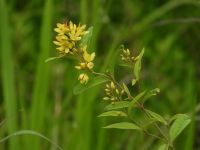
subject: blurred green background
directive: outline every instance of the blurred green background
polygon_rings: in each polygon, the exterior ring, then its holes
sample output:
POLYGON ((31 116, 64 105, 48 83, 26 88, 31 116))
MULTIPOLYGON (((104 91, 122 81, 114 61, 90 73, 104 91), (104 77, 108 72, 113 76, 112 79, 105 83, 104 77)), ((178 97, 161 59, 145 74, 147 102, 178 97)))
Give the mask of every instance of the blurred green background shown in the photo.
MULTIPOLYGON (((74 62, 62 59, 53 61, 48 63, 43 62, 48 58, 57 55, 54 44, 52 44, 55 34, 53 30, 57 22, 61 22, 71 20, 76 23, 80 22, 94 27, 92 42, 91 51, 96 51, 95 69, 104 71, 106 67, 112 60, 113 56, 120 44, 123 44, 131 50, 139 51, 145 46, 145 53, 143 61, 141 89, 151 89, 157 87, 161 88, 161 93, 157 96, 152 98, 147 104, 151 109, 156 111, 167 117, 176 113, 188 113, 192 114, 192 122, 175 142, 175 146, 177 150, 200 150, 200 107, 199 103, 200 89, 200 14, 200 4, 199 0, 42 0, 0 0, 0 95, 0 139, 10 134, 20 130, 30 129, 38 132, 51 139, 65 150, 155 150, 159 144, 155 139, 150 138, 138 132, 115 130, 107 130, 100 128, 111 121, 95 117, 99 114, 104 111, 104 104, 101 99, 104 90, 100 87, 93 88, 86 92, 80 95, 73 95, 73 87, 78 84, 77 77, 77 72, 74 68, 74 62)), ((31 135, 13 136, 8 140, 0 143, 0 150, 56 150, 56 147, 44 140, 36 136, 31 135)))

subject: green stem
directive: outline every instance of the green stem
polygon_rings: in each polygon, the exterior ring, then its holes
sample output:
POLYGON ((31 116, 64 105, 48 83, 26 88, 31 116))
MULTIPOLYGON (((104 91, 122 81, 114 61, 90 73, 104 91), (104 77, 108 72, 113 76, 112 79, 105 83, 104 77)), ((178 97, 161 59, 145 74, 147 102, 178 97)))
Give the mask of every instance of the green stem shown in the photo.
MULTIPOLYGON (((163 140, 166 142, 169 143, 169 139, 167 137, 162 131, 156 122, 154 122, 154 126, 157 128, 160 133, 164 138, 165 139, 163 139, 160 137, 150 133, 148 131, 144 130, 142 131, 148 135, 155 137, 158 139, 163 140)), ((109 74, 107 74, 96 72, 92 70, 91 71, 92 73, 96 75, 101 76, 111 81, 121 89, 123 89, 119 83, 109 74)), ((137 102, 136 104, 138 105, 138 108, 140 108, 148 118, 149 120, 150 118, 150 117, 148 113, 146 111, 143 105, 137 102)), ((133 96, 127 93, 126 93, 129 98, 132 99, 133 99, 133 96)), ((131 117, 130 119, 136 123, 138 125, 131 117)))

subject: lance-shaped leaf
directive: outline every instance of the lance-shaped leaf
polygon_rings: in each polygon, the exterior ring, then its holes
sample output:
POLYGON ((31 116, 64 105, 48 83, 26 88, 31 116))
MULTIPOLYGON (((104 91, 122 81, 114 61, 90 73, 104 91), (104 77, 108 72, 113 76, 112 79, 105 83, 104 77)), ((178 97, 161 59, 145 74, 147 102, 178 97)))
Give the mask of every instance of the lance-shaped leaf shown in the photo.
POLYGON ((133 87, 136 83, 138 81, 136 79, 132 79, 131 83, 133 87))
POLYGON ((108 66, 107 65, 106 69, 110 74, 114 75, 115 73, 115 69, 119 55, 119 53, 121 50, 121 45, 120 47, 116 49, 114 55, 113 54, 112 59, 110 59, 108 66))
POLYGON ((126 117, 127 115, 125 112, 121 111, 107 111, 109 112, 105 112, 99 115, 98 117, 104 117, 111 116, 118 117, 119 116, 126 117))
POLYGON ((159 146, 158 150, 168 150, 169 146, 167 144, 163 144, 159 146))
POLYGON ((82 38, 79 45, 82 46, 83 46, 87 45, 89 49, 91 39, 92 37, 93 31, 93 27, 90 27, 88 30, 89 33, 85 34, 82 38))
POLYGON ((160 122, 166 125, 167 125, 167 121, 160 115, 154 112, 147 109, 144 110, 150 115, 152 120, 160 122))
POLYGON ((76 96, 76 94, 79 94, 91 88, 104 83, 108 81, 108 80, 102 77, 96 77, 92 79, 86 84, 87 85, 81 84, 80 83, 76 86, 75 87, 73 90, 73 92, 76 96))
POLYGON ((173 116, 170 118, 169 124, 170 124, 175 120, 181 117, 188 117, 188 115, 184 114, 177 114, 173 116))
POLYGON ((105 107, 106 110, 112 110, 124 108, 129 107, 130 103, 129 101, 118 101, 120 102, 115 102, 110 104, 105 107))
POLYGON ((134 74, 136 78, 136 80, 139 80, 140 76, 141 67, 141 63, 142 57, 144 53, 144 48, 143 48, 139 55, 136 57, 136 61, 134 67, 134 74))
POLYGON ((46 63, 51 61, 59 59, 65 56, 59 56, 57 57, 51 57, 45 60, 46 63))
POLYGON ((121 123, 116 123, 103 127, 104 128, 109 128, 122 129, 126 129, 137 130, 141 130, 141 128, 135 124, 134 123, 126 122, 119 122, 121 123))
POLYGON ((171 141, 174 141, 177 136, 182 132, 191 121, 190 117, 186 115, 177 115, 175 120, 171 127, 170 128, 169 134, 170 136, 171 141))
POLYGON ((160 89, 158 88, 156 88, 147 92, 143 99, 143 103, 151 97, 157 95, 160 91, 160 89))
POLYGON ((124 91, 129 95, 127 96, 131 95, 129 90, 125 83, 122 83, 124 91))

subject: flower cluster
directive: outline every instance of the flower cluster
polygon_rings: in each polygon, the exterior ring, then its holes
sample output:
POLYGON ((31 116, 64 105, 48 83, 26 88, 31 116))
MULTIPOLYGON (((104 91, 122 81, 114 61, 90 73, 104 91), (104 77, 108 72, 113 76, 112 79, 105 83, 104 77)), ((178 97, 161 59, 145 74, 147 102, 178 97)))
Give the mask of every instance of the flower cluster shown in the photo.
POLYGON ((92 61, 93 61, 95 57, 95 53, 94 52, 91 54, 89 54, 87 50, 87 46, 85 46, 81 48, 80 58, 80 62, 78 66, 75 66, 76 69, 81 70, 87 70, 87 69, 91 70, 93 68, 94 64, 92 61))
MULTIPOLYGON (((56 33, 57 31, 56 40, 52 42, 59 47, 57 47, 57 48, 61 56, 64 56, 69 53, 70 54, 77 58, 79 60, 79 64, 76 66, 75 67, 76 69, 86 71, 90 71, 94 66, 94 65, 93 61, 95 57, 95 53, 94 52, 90 54, 89 54, 87 49, 87 45, 85 45, 79 44, 82 42, 78 42, 83 38, 83 36, 89 32, 89 31, 86 30, 86 25, 81 25, 79 24, 78 26, 70 21, 69 23, 57 23, 57 27, 54 29, 56 33)), ((78 78, 81 84, 87 84, 87 83, 89 79, 88 75, 85 73, 81 73, 78 78)))
POLYGON ((135 59, 133 56, 132 57, 129 49, 123 49, 121 55, 120 55, 122 60, 127 63, 130 64, 134 63, 135 59))
POLYGON ((122 90, 118 89, 114 83, 114 82, 109 83, 111 84, 106 84, 105 93, 106 95, 107 96, 102 99, 105 100, 111 100, 112 102, 121 101, 122 99, 123 93, 124 95, 124 90, 122 90))
POLYGON ((77 51, 76 44, 79 40, 80 41, 82 36, 88 33, 89 32, 85 30, 86 26, 87 25, 82 25, 81 27, 80 23, 78 26, 70 21, 69 23, 57 23, 57 28, 53 29, 55 30, 56 33, 57 31, 56 41, 53 41, 56 46, 57 44, 58 48, 57 48, 60 54, 60 55, 64 55, 68 53, 73 54, 77 51))

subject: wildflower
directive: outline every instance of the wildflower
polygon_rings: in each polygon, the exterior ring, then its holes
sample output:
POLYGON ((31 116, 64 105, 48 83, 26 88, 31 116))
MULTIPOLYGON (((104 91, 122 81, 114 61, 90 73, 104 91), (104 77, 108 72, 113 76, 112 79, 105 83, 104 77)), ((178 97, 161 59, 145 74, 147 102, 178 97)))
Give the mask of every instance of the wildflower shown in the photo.
POLYGON ((102 99, 105 100, 109 100, 113 102, 118 101, 120 101, 122 98, 123 93, 124 95, 124 91, 117 88, 117 87, 114 83, 114 82, 109 83, 111 84, 106 84, 105 92, 106 96, 102 99))
POLYGON ((124 62, 132 64, 133 62, 134 64, 134 57, 132 57, 129 49, 125 49, 127 50, 123 49, 121 54, 121 58, 124 62))
POLYGON ((70 39, 74 41, 78 41, 81 40, 81 36, 85 35, 85 34, 89 32, 87 31, 85 31, 86 25, 82 25, 81 27, 80 23, 77 27, 75 23, 74 25, 70 20, 69 25, 69 32, 70 30, 69 35, 70 39))
POLYGON ((83 70, 86 69, 87 71, 87 69, 91 70, 94 66, 94 63, 91 61, 93 61, 95 57, 95 53, 94 52, 91 54, 90 55, 87 51, 87 46, 83 46, 85 47, 81 47, 81 55, 83 56, 81 56, 83 60, 80 61, 84 61, 80 63, 79 66, 75 66, 75 68, 79 70, 83 70))
POLYGON ((87 84, 87 83, 89 79, 88 75, 83 73, 79 75, 78 80, 79 80, 81 84, 87 84))
POLYGON ((87 46, 85 46, 82 48, 83 56, 84 60, 87 62, 92 62, 93 61, 95 57, 95 53, 94 52, 91 54, 90 55, 87 51, 87 46))
MULTIPOLYGON (((56 40, 52 42, 59 47, 55 48, 58 50, 61 56, 68 54, 74 55, 79 61, 80 62, 75 68, 79 70, 83 70, 87 71, 92 69, 94 66, 94 65, 93 61, 95 57, 95 53, 94 52, 90 54, 87 50, 87 45, 83 45, 79 42, 86 33, 87 35, 88 31, 86 29, 86 25, 77 25, 70 21, 71 22, 61 23, 57 23, 57 27, 53 30, 57 33, 55 40, 56 38, 56 40)), ((83 84, 87 84, 87 83, 89 79, 88 75, 84 73, 83 73, 79 75, 78 80, 83 84)))
POLYGON ((77 41, 81 40, 82 36, 88 33, 89 32, 85 30, 86 26, 87 25, 83 25, 81 26, 80 24, 77 26, 70 21, 69 23, 57 23, 57 27, 53 30, 58 33, 56 37, 56 40, 52 42, 59 47, 57 49, 61 55, 64 55, 69 53, 72 54, 77 51, 76 45, 77 41))

